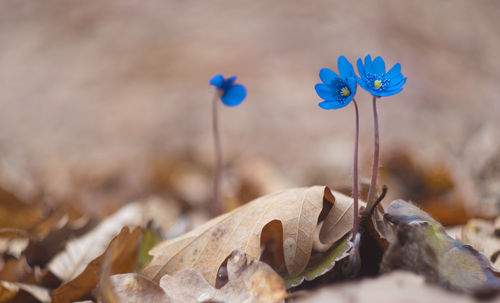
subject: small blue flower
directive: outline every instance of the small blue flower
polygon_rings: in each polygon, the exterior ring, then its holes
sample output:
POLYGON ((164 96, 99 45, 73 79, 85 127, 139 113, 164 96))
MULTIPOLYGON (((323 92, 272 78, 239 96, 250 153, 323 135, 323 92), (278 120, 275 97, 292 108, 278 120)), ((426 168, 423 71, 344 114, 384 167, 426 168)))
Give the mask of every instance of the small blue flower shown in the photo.
POLYGON ((403 86, 406 82, 407 78, 402 75, 401 70, 401 64, 397 63, 386 73, 385 63, 381 56, 377 57, 372 61, 371 56, 368 54, 365 58, 364 63, 359 57, 357 61, 357 67, 360 78, 357 78, 359 85, 376 97, 385 97, 395 95, 403 90, 403 86))
POLYGON ((215 86, 219 92, 221 100, 225 105, 230 107, 239 105, 245 98, 247 94, 246 89, 243 85, 234 83, 237 77, 235 76, 226 79, 220 74, 219 74, 212 77, 209 84, 215 86))
POLYGON ((318 104, 322 109, 338 109, 344 107, 350 103, 356 93, 357 83, 352 64, 343 56, 338 57, 338 66, 339 76, 334 72, 328 68, 324 68, 320 70, 319 76, 322 82, 315 85, 315 89, 320 98, 326 100, 318 104))

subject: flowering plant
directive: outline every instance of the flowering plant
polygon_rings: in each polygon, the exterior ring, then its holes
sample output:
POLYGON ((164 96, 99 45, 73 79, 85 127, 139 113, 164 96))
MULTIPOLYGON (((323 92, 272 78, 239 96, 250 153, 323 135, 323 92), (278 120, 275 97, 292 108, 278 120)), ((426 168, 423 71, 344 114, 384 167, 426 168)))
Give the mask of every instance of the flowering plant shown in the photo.
POLYGON ((246 98, 247 92, 245 86, 235 83, 237 77, 233 76, 225 79, 221 74, 217 74, 210 79, 209 84, 215 86, 217 90, 212 103, 212 126, 214 139, 215 155, 215 160, 214 181, 213 185, 214 189, 214 196, 213 201, 212 214, 216 216, 223 212, 223 207, 221 199, 221 194, 222 162, 222 155, 219 131, 218 129, 217 106, 217 99, 220 99, 224 105, 231 107, 238 106, 246 98))
POLYGON ((247 94, 246 89, 243 85, 239 84, 235 84, 236 78, 238 77, 234 76, 228 78, 224 78, 221 74, 219 74, 212 77, 209 83, 214 86, 215 86, 220 95, 220 98, 223 104, 231 107, 239 105, 245 98, 247 94))
POLYGON ((369 54, 365 57, 364 62, 359 57, 357 61, 358 72, 360 77, 357 77, 358 84, 364 89, 373 95, 374 135, 374 153, 372 167, 372 175, 367 199, 367 203, 366 211, 370 210, 373 206, 375 202, 375 194, 377 185, 377 181, 379 162, 379 135, 378 116, 376 104, 376 98, 391 96, 396 94, 402 91, 407 79, 401 72, 401 63, 396 63, 387 73, 383 58, 379 56, 372 61, 371 57, 369 54))
POLYGON ((357 63, 358 72, 360 77, 357 77, 358 84, 364 89, 376 97, 385 97, 397 94, 403 90, 403 86, 406 82, 407 78, 402 75, 401 70, 401 63, 396 63, 387 73, 386 70, 385 63, 382 57, 378 56, 372 61, 371 57, 368 53, 363 62, 359 57, 357 63))
POLYGON ((339 76, 334 72, 328 68, 324 68, 320 70, 319 76, 322 82, 315 85, 316 92, 324 101, 318 104, 322 109, 337 109, 347 106, 353 99, 357 89, 356 77, 352 65, 343 55, 338 58, 338 66, 339 76))

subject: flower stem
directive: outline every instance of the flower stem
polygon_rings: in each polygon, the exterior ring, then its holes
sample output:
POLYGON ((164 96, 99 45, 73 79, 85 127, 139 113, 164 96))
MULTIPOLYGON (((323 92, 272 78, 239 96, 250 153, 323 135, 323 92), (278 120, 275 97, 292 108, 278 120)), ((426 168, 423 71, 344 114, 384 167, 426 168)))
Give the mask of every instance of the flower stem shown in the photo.
POLYGON ((371 181, 368 194, 367 201, 367 205, 366 209, 368 210, 372 208, 372 205, 375 201, 375 197, 377 189, 377 181, 379 165, 379 132, 378 115, 376 105, 376 98, 377 97, 373 96, 373 103, 374 125, 374 150, 372 166, 372 172, 371 181))
POLYGON ((359 191, 358 186, 359 188, 358 169, 358 160, 359 126, 359 115, 357 102, 353 98, 353 102, 355 106, 355 118, 356 122, 355 135, 354 156, 353 181, 353 192, 354 208, 353 225, 353 229, 352 238, 353 240, 358 232, 359 222, 359 216, 358 214, 359 210, 358 205, 359 191))
POLYGON ((213 203, 211 212, 214 217, 220 215, 222 212, 221 189, 222 165, 222 155, 220 137, 218 127, 217 102, 220 97, 220 93, 218 91, 213 98, 212 115, 212 126, 214 139, 215 155, 215 166, 213 182, 213 203))

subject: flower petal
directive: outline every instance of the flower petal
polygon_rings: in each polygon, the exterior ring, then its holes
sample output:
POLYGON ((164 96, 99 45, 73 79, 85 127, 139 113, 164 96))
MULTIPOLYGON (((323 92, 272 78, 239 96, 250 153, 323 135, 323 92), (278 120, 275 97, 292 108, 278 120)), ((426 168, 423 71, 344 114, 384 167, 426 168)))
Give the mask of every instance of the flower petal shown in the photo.
POLYGON ((365 56, 364 64, 365 72, 368 74, 372 74, 374 73, 372 65, 372 60, 370 54, 366 55, 368 56, 365 56))
POLYGON ((214 86, 219 89, 221 89, 224 82, 224 79, 222 75, 220 74, 216 74, 218 75, 213 76, 210 80, 209 84, 214 86))
POLYGON ((401 74, 401 64, 399 63, 397 63, 387 72, 386 77, 391 78, 396 77, 401 74))
POLYGON ((327 68, 322 68, 320 71, 319 76, 322 82, 328 85, 329 85, 335 80, 339 78, 336 73, 331 70, 327 68))
POLYGON ((233 76, 229 78, 225 80, 225 81, 224 85, 228 87, 230 86, 236 81, 237 77, 238 76, 233 76))
POLYGON ((385 73, 385 63, 382 57, 378 56, 373 61, 373 69, 374 73, 380 75, 384 75, 385 73))
POLYGON ((330 110, 331 109, 338 109, 344 107, 350 103, 348 102, 329 101, 324 101, 318 104, 322 109, 330 110))
POLYGON ((405 88, 401 87, 394 90, 388 91, 386 91, 378 92, 378 97, 385 97, 394 95, 400 92, 405 88))
POLYGON ((366 82, 365 80, 358 77, 356 77, 356 80, 359 85, 365 90, 369 91, 369 89, 367 85, 366 86, 366 82))
POLYGON ((391 78, 391 83, 389 88, 386 89, 386 91, 394 90, 395 89, 401 87, 406 83, 407 79, 406 77, 402 79, 397 82, 394 82, 394 84, 391 78))
POLYGON ((328 86, 322 83, 319 83, 315 85, 315 89, 319 97, 325 100, 334 100, 337 98, 335 98, 333 90, 328 86))
POLYGON ((386 79, 389 79, 390 81, 389 85, 391 86, 395 86, 396 85, 402 81, 404 77, 402 73, 394 75, 390 78, 386 76, 386 79))
POLYGON ((357 62, 358 73, 361 79, 365 79, 366 77, 365 66, 364 68, 363 62, 361 58, 359 58, 358 57, 357 62))
POLYGON ((230 87, 230 88, 225 91, 221 98, 221 100, 225 105, 230 106, 236 106, 240 104, 245 98, 247 94, 246 89, 243 85, 237 84, 230 87))
POLYGON ((345 79, 346 79, 349 77, 354 77, 354 72, 352 64, 343 56, 339 56, 337 64, 340 77, 340 78, 345 79))
POLYGON ((349 97, 355 95, 357 87, 357 82, 355 77, 348 77, 346 83, 347 81, 347 85, 351 93, 349 97))

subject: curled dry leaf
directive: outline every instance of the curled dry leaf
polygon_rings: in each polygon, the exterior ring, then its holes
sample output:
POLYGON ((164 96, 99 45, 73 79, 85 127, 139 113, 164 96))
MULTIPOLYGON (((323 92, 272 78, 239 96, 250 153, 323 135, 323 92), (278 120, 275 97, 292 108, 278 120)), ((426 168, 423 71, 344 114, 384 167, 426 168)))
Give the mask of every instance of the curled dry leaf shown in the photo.
POLYGON ((50 294, 48 289, 34 285, 16 282, 0 281, 0 303, 9 302, 41 302, 46 303, 51 302, 50 294))
MULTIPOLYGON (((99 298, 99 302, 108 303, 128 303, 145 302, 168 303, 173 302, 165 292, 159 285, 148 278, 142 275, 134 273, 126 273, 124 274, 118 274, 109 277, 109 283, 102 283, 99 287, 100 293, 99 298)), ((186 299, 183 301, 188 303, 193 302, 186 299)))
MULTIPOLYGON (((326 247, 330 247, 334 243, 341 239, 346 234, 351 231, 353 224, 353 199, 340 193, 335 192, 335 197, 328 197, 328 199, 333 199, 335 202, 335 208, 329 212, 324 221, 319 234, 319 239, 322 245, 326 245, 326 247)), ((365 207, 366 203, 362 201, 359 201, 359 207, 365 207)), ((326 195, 333 194, 330 192, 325 192, 326 195)))
POLYGON ((38 222, 43 214, 44 210, 38 206, 25 203, 20 200, 12 194, 0 187, 0 228, 14 228, 23 230, 27 230, 33 227, 38 222))
POLYGON ((89 263, 103 253, 109 243, 121 230, 123 226, 140 226, 151 220, 160 224, 163 233, 176 222, 179 210, 174 203, 155 198, 151 198, 141 203, 140 202, 128 204, 114 214, 103 221, 90 232, 79 238, 68 242, 64 250, 55 256, 47 265, 48 269, 62 281, 67 281, 72 279, 79 275, 89 263))
MULTIPOLYGON (((276 255, 282 254, 288 275, 295 276, 303 272, 309 262, 313 243, 314 233, 323 210, 327 211, 331 208, 335 198, 328 188, 321 186, 289 189, 254 200, 243 206, 231 212, 218 217, 180 237, 162 242, 150 251, 153 256, 153 261, 143 271, 145 275, 157 281, 166 274, 172 274, 182 269, 191 268, 200 272, 211 285, 215 285, 218 269, 233 249, 239 249, 244 250, 250 260, 258 259, 267 239, 278 239, 280 245, 276 245, 276 255)), ((340 194, 335 193, 335 197, 340 194)))
POLYGON ((5 253, 19 258, 29 242, 29 235, 28 230, 32 229, 40 221, 40 217, 44 214, 44 210, 36 205, 32 205, 25 203, 9 192, 0 187, 0 253, 5 253))
MULTIPOLYGON (((112 293, 118 302, 157 302, 161 303, 178 302, 200 303, 205 302, 219 302, 223 303, 238 302, 282 302, 287 295, 283 280, 271 267, 264 263, 256 260, 247 263, 246 254, 242 251, 234 250, 228 260, 228 283, 218 290, 208 283, 199 272, 192 269, 184 269, 171 276, 167 274, 161 278, 158 284, 139 274, 124 274, 111 276, 109 288, 106 293, 112 293)), ((110 303, 112 300, 104 300, 104 302, 110 303)))
POLYGON ((142 232, 140 227, 135 228, 131 233, 127 227, 124 227, 118 235, 113 239, 104 253, 100 256, 92 261, 85 267, 84 271, 75 278, 59 287, 52 292, 53 302, 70 302, 80 299, 89 293, 97 284, 99 280, 99 274, 102 268, 107 253, 109 252, 110 264, 112 273, 125 273, 135 270, 139 239, 142 232))
POLYGON ((61 224, 55 225, 51 231, 42 239, 30 239, 30 240, 24 252, 27 261, 30 266, 39 266, 43 268, 55 255, 64 249, 67 239, 78 237, 83 235, 93 228, 97 225, 97 220, 82 217, 81 219, 73 222, 68 221, 67 217, 61 218, 61 224))
POLYGON ((421 274, 430 282, 437 283, 446 288, 465 292, 481 296, 487 296, 497 293, 500 289, 500 275, 491 265, 488 258, 468 245, 454 239, 447 234, 441 224, 435 220, 426 213, 415 206, 402 200, 394 200, 385 213, 385 218, 396 226, 394 239, 389 246, 382 261, 381 270, 386 271, 393 269, 402 269, 421 274))

